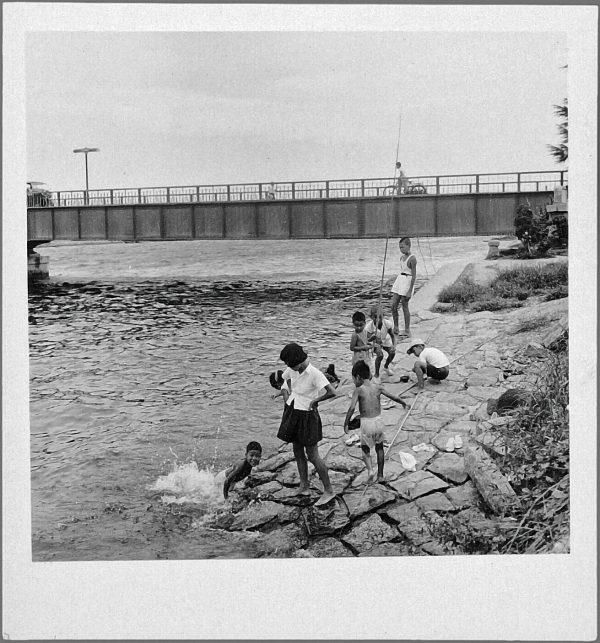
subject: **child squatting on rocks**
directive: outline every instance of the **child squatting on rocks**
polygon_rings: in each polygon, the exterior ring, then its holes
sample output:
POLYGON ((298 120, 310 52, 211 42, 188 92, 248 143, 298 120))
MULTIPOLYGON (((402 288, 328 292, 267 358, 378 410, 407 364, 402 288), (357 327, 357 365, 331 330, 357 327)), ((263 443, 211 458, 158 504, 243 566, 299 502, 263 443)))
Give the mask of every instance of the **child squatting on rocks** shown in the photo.
POLYGON ((289 343, 281 351, 280 358, 287 366, 282 376, 290 395, 284 394, 285 405, 277 438, 292 444, 300 478, 300 486, 298 495, 310 496, 308 477, 308 460, 313 464, 324 487, 324 492, 314 505, 319 506, 327 503, 335 497, 330 481, 326 464, 319 455, 318 443, 322 438, 322 423, 317 407, 319 402, 335 396, 335 391, 325 374, 310 364, 306 353, 298 343, 289 343), (324 388, 324 393, 319 395, 324 388))
POLYGON ((414 362, 413 370, 417 377, 419 390, 424 388, 424 379, 425 375, 430 378, 431 384, 439 384, 441 380, 447 379, 449 372, 449 368, 450 362, 444 353, 439 349, 432 347, 425 347, 425 342, 421 339, 416 338, 411 341, 407 350, 408 355, 414 354, 418 359, 414 362))
POLYGON ((247 445, 245 458, 236 464, 221 472, 215 477, 215 483, 219 485, 223 478, 223 497, 227 499, 230 491, 232 491, 236 483, 249 476, 253 467, 259 465, 262 455, 262 446, 257 441, 252 441, 247 445))
POLYGON ((383 360, 383 351, 386 351, 388 355, 384 365, 384 370, 388 376, 394 375, 390 365, 396 355, 396 341, 392 322, 384 318, 379 312, 378 305, 373 305, 370 311, 370 318, 365 327, 367 337, 370 342, 374 342, 375 364, 375 381, 380 377, 380 367, 383 360))
POLYGON ((352 360, 353 365, 361 360, 368 364, 371 364, 371 359, 372 351, 374 347, 374 343, 369 342, 365 328, 366 326, 366 318, 363 312, 357 311, 352 315, 352 322, 354 326, 354 331, 352 334, 350 342, 350 349, 353 353, 352 360))
POLYGON ((415 255, 411 254, 411 241, 409 237, 402 237, 399 242, 399 248, 401 253, 400 264, 400 271, 391 289, 392 294, 391 305, 392 313, 394 324, 394 333, 400 337, 410 337, 410 320, 409 301, 412 296, 416 279, 416 272, 417 260, 415 255), (404 333, 399 333, 398 305, 401 304, 404 318, 404 333))
POLYGON ((402 398, 387 392, 382 385, 372 382, 369 366, 362 360, 353 365, 352 372, 355 388, 350 406, 345 417, 344 432, 348 433, 350 420, 358 401, 360 416, 360 440, 363 457, 368 473, 368 481, 372 482, 374 478, 370 449, 374 447, 377 455, 377 482, 384 482, 384 428, 381 416, 380 396, 384 395, 406 408, 406 404, 402 398))

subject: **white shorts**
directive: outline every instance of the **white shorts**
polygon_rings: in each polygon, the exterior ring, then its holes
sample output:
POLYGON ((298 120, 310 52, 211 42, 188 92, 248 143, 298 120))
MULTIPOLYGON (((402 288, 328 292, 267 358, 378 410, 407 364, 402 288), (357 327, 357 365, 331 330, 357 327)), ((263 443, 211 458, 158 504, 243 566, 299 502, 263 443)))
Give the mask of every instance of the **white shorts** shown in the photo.
POLYGON ((401 273, 397 277, 392 287, 391 292, 403 296, 412 297, 414 287, 411 289, 412 275, 406 275, 401 273))
POLYGON ((370 448, 374 448, 375 444, 383 444, 384 438, 384 428, 381 416, 378 416, 373 418, 365 418, 361 417, 360 431, 361 445, 365 445, 370 448))

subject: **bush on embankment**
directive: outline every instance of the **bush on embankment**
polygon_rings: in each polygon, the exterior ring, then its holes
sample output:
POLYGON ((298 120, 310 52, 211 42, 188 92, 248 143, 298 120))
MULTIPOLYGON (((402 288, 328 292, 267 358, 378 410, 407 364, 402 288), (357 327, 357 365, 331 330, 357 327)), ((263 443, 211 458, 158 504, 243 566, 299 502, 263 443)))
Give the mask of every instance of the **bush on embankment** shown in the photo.
POLYGON ((453 304, 453 310, 469 310, 473 311, 496 310, 523 306, 522 302, 533 296, 543 296, 547 299, 555 299, 568 296, 568 265, 564 262, 544 265, 522 266, 502 271, 488 286, 479 285, 469 276, 460 277, 454 284, 443 289, 438 296, 438 301, 447 304, 453 304))
POLYGON ((515 516, 519 521, 518 526, 498 548, 503 553, 540 553, 552 551, 556 543, 567 541, 569 532, 569 394, 568 331, 553 344, 551 354, 544 364, 528 403, 512 413, 511 421, 501 431, 508 453, 497 458, 497 464, 508 479, 520 498, 523 509, 515 516))

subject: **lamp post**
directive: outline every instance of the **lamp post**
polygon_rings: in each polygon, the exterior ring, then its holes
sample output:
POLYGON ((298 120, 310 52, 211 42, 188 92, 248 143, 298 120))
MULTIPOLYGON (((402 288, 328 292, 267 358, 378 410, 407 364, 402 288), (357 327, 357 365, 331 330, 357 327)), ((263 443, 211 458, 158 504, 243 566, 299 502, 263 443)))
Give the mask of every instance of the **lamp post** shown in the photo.
POLYGON ((88 162, 87 158, 89 154, 87 153, 100 151, 99 148, 85 148, 73 149, 73 153, 81 153, 85 154, 85 170, 86 180, 85 201, 86 206, 89 200, 88 197, 89 184, 88 183, 88 162))

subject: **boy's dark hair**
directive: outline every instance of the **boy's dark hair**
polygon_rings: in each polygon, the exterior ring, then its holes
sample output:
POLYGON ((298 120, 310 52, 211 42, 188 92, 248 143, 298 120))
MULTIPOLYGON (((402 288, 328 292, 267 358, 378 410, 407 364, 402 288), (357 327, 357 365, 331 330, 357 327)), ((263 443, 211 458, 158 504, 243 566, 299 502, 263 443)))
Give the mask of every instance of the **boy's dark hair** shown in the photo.
POLYGON ((400 238, 399 243, 401 243, 405 241, 411 242, 411 238, 407 236, 400 238))
POLYGON ((246 449, 246 453, 250 452, 251 451, 257 451, 261 453, 262 453, 262 447, 259 443, 255 441, 251 441, 247 446, 246 449))
POLYGON ((282 378, 283 372, 282 370, 278 370, 278 371, 271 373, 269 378, 271 386, 276 389, 280 390, 284 383, 283 376, 282 378))
POLYGON ((359 311, 356 311, 352 316, 352 322, 365 322, 366 318, 363 312, 359 311))
POLYGON ((352 370, 352 377, 358 376, 365 380, 369 379, 371 374, 369 365, 363 360, 359 360, 353 365, 352 370))

